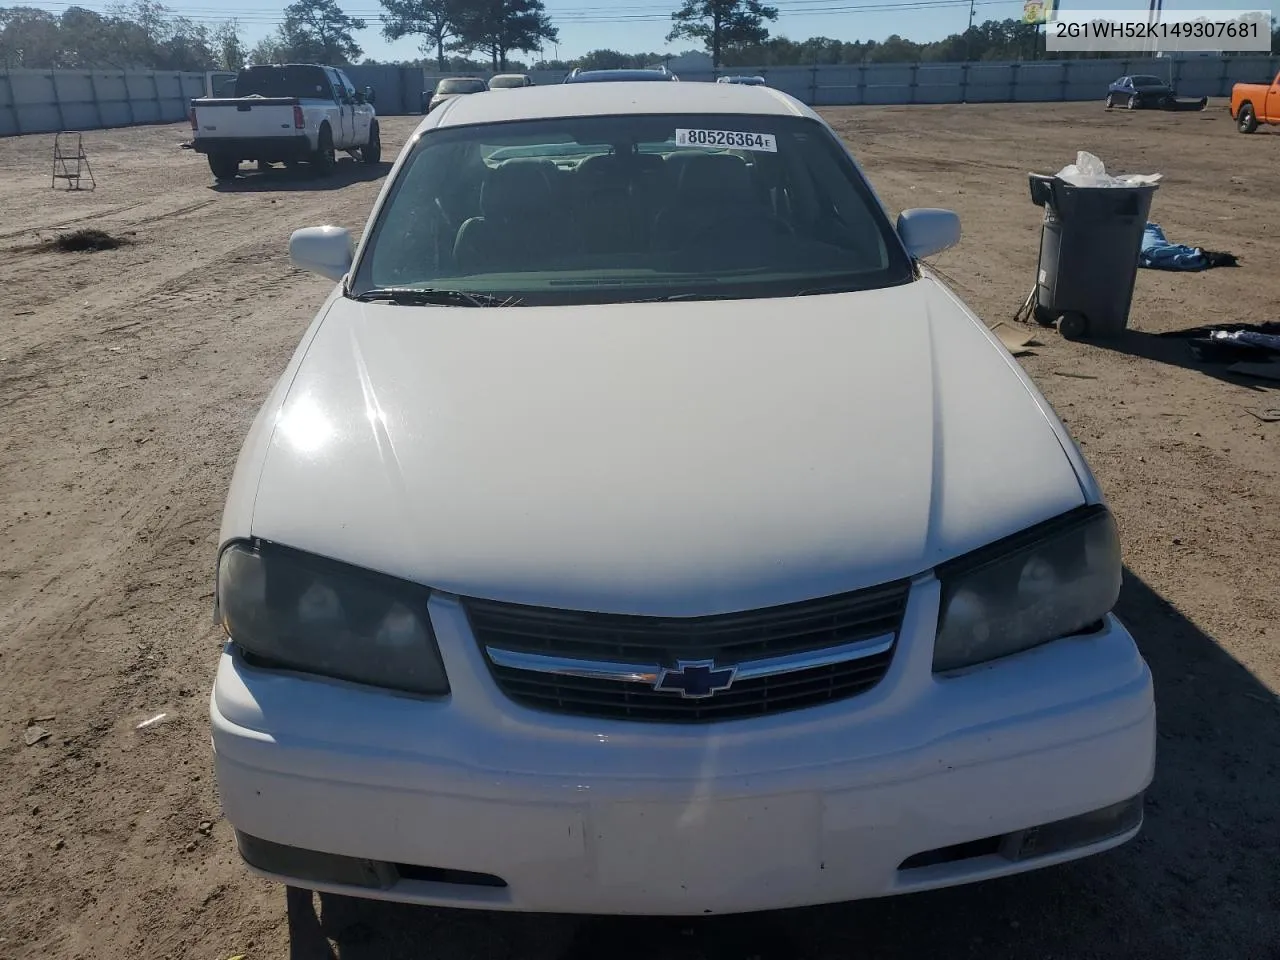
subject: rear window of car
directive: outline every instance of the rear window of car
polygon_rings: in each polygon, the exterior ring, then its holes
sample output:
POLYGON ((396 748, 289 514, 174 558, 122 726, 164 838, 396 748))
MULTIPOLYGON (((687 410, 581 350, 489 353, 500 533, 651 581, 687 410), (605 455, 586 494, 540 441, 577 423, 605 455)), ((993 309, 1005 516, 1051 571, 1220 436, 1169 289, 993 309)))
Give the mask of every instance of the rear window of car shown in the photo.
POLYGON ((352 284, 352 295, 389 287, 423 287, 497 296, 527 305, 614 302, 650 299, 710 297, 736 299, 875 288, 910 282, 915 273, 882 208, 842 145, 816 120, 795 116, 667 115, 549 119, 436 129, 425 133, 406 159, 376 219, 352 284))
POLYGON ((304 65, 289 66, 257 66, 248 68, 240 72, 235 81, 235 92, 238 97, 259 96, 273 98, 295 97, 300 98, 318 98, 332 99, 332 86, 324 70, 320 67, 304 65))
POLYGON ((523 87, 528 85, 526 78, 519 76, 498 76, 491 79, 488 85, 491 89, 496 88, 512 88, 523 87))
POLYGON ((1166 85, 1164 81, 1157 77, 1151 76, 1136 76, 1132 78, 1133 86, 1161 86, 1166 85))
POLYGON ((629 71, 589 71, 567 77, 565 82, 632 82, 655 81, 671 81, 671 75, 660 71, 643 70, 629 71))
POLYGON ((478 79, 444 79, 439 84, 435 92, 442 94, 460 94, 480 92, 487 89, 485 81, 478 79))

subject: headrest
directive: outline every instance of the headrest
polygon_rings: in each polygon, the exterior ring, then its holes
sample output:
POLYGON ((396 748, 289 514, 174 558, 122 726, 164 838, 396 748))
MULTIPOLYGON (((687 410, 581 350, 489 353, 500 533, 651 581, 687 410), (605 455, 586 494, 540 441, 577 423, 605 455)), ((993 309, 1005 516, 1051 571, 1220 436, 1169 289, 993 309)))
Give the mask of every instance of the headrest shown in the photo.
POLYGON ((613 154, 602 154, 589 157, 578 166, 576 174, 592 178, 601 178, 626 175, 619 157, 613 154))
POLYGON ((678 191, 682 198, 693 199, 709 196, 737 195, 750 193, 750 181, 749 172, 744 161, 736 156, 720 154, 692 155, 679 166, 678 191))
POLYGON ((542 162, 507 161, 490 172, 482 188, 480 204, 482 215, 488 218, 514 218, 533 212, 544 212, 551 199, 551 185, 542 162))

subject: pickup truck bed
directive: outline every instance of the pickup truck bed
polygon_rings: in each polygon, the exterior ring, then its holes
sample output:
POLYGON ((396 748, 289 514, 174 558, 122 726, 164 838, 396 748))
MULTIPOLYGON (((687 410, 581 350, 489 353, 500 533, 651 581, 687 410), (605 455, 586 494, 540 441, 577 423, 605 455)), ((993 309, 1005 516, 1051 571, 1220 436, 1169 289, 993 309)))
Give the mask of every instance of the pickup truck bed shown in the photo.
POLYGON ((332 170, 339 150, 372 165, 380 162, 381 144, 371 88, 358 92, 343 71, 311 63, 250 66, 237 75, 235 89, 239 96, 199 98, 191 102, 192 149, 205 155, 217 181, 234 180, 242 161, 256 161, 260 168, 279 162, 291 164, 304 160, 320 176, 332 170))
POLYGON ((263 97, 244 98, 206 98, 193 101, 192 112, 195 136, 193 147, 198 152, 208 155, 223 155, 241 160, 252 159, 267 162, 292 162, 307 160, 313 151, 306 131, 301 99, 294 97, 267 98, 263 97))

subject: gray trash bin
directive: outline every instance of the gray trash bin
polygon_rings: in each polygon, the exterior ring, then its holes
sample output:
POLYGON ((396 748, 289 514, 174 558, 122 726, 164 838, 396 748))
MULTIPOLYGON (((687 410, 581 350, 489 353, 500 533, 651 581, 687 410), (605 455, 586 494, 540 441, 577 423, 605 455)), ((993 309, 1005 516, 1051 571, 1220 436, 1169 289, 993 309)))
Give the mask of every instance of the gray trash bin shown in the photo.
POLYGON ((1037 278, 1035 317, 1044 325, 1057 324, 1060 333, 1069 339, 1118 337, 1126 329, 1145 226, 1156 184, 1122 187, 1077 187, 1056 177, 1031 174, 1029 179, 1032 202, 1044 208, 1037 278))

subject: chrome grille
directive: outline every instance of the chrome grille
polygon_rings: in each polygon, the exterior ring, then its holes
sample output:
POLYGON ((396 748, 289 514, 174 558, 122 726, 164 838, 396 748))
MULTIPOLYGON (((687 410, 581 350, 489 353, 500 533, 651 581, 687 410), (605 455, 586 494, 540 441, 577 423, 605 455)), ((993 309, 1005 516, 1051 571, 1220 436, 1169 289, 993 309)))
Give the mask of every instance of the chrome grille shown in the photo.
POLYGON ((863 693, 880 681, 891 663, 910 585, 902 581, 848 594, 734 614, 689 618, 648 617, 568 611, 463 598, 471 627, 501 690, 512 699, 530 707, 588 716, 654 722, 704 722, 757 716, 822 704, 863 693), (679 691, 654 689, 644 668, 676 667, 681 661, 713 661, 718 665, 741 667, 742 676, 729 689, 700 697, 683 697, 679 691), (638 668, 628 682, 592 675, 589 669, 573 672, 523 668, 518 654, 531 654, 555 663, 575 659, 580 667, 596 664, 612 669, 631 664, 638 668), (839 662, 774 671, 759 677, 752 664, 821 661, 820 651, 857 648, 864 640, 868 649, 839 662))

